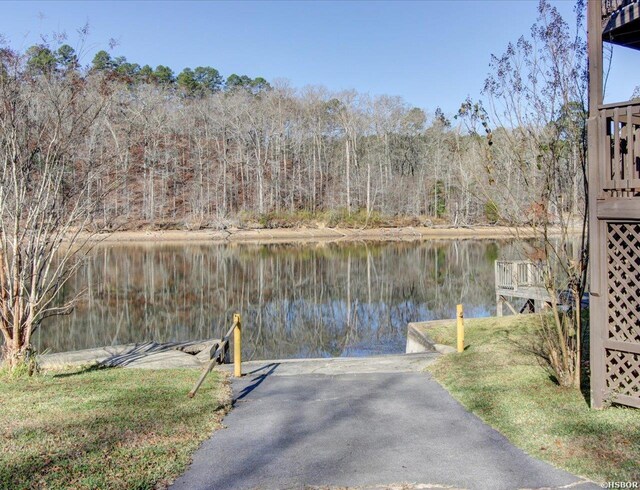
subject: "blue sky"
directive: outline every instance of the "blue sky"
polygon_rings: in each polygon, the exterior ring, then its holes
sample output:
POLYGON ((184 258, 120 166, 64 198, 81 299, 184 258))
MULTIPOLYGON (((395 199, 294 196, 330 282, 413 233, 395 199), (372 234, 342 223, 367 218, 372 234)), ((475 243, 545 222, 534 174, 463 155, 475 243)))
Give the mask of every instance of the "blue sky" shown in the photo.
MULTIPOLYGON (((478 98, 486 74, 491 53, 502 53, 507 43, 528 32, 536 16, 537 1, 533 0, 432 1, 379 1, 187 2, 55 2, 3 2, 0 30, 14 48, 23 49, 38 41, 40 34, 65 31, 73 47, 77 41, 76 29, 89 22, 90 34, 83 62, 88 64, 96 50, 108 48, 109 39, 114 37, 119 43, 111 54, 126 56, 129 61, 151 65, 166 64, 179 73, 186 66, 214 66, 225 76, 233 73, 262 76, 269 80, 285 77, 294 86, 323 85, 332 90, 352 89, 373 94, 400 95, 411 104, 432 111, 439 105, 449 114, 453 114, 467 95, 478 98)), ((640 53, 619 49, 615 51, 607 100, 626 100, 640 80, 640 53)), ((573 17, 573 0, 552 1, 568 19, 573 17)))

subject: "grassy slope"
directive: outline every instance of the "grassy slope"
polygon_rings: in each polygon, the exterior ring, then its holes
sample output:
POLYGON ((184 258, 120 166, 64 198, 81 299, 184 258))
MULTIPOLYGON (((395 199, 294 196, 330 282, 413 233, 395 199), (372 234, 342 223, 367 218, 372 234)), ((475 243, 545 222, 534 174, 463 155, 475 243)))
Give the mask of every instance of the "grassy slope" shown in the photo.
POLYGON ((184 470, 190 461, 190 455, 204 438, 220 427, 220 421, 228 407, 230 392, 221 374, 213 371, 193 400, 186 396, 199 373, 192 370, 164 370, 104 369, 36 376, 31 379, 0 379, 0 488, 111 488, 134 489, 161 487, 184 470))
MULTIPOLYGON (((429 369, 438 381, 442 384, 467 408, 504 434, 515 444, 534 456, 552 463, 569 471, 599 481, 640 481, 640 410, 616 407, 601 411, 590 410, 584 396, 576 390, 563 389, 553 383, 549 375, 540 365, 535 357, 523 348, 532 345, 531 338, 539 318, 531 316, 465 320, 465 343, 469 346, 464 353, 445 356, 429 369)), ((455 346, 455 324, 432 329, 431 335, 438 342, 455 346)))

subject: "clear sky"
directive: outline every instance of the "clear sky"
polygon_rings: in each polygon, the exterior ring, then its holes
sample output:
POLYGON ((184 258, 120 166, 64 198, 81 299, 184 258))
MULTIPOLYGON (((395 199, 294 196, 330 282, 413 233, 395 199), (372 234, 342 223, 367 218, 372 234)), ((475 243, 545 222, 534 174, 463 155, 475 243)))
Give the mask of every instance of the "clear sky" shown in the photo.
MULTIPOLYGON (((89 63, 97 49, 108 49, 109 39, 116 39, 119 45, 110 52, 140 64, 168 65, 177 73, 185 67, 214 66, 225 76, 234 73, 263 77, 270 81, 280 78, 288 79, 293 86, 323 85, 332 90, 352 89, 373 94, 400 95, 411 104, 432 111, 440 105, 447 114, 453 114, 467 95, 478 98, 486 74, 491 53, 501 53, 509 42, 528 32, 536 17, 537 0, 401 1, 273 1, 256 2, 99 1, 93 2, 0 2, 0 31, 14 48, 23 49, 38 41, 40 34, 65 31, 69 36, 69 44, 76 47, 76 29, 89 22, 90 34, 83 63, 89 63)), ((609 100, 626 100, 640 81, 640 53, 619 49, 614 54, 614 62, 609 81, 609 100)), ((552 1, 568 20, 573 18, 573 0, 552 1)))

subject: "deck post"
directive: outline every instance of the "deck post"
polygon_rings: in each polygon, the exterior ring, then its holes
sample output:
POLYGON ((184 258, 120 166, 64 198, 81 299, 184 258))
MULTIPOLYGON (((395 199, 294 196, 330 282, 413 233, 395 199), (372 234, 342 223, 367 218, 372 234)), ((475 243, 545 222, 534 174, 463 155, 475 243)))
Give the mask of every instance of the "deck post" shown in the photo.
POLYGON ((502 317, 503 315, 503 304, 504 300, 502 296, 498 293, 496 296, 496 312, 498 317, 502 317))
POLYGON ((539 300, 534 300, 533 311, 533 313, 537 313, 541 311, 544 307, 544 302, 543 302, 539 300))
POLYGON ((588 139, 589 192, 588 199, 591 279, 590 290, 591 317, 590 322, 590 354, 591 374, 590 378, 591 408, 599 409, 603 407, 605 386, 605 365, 603 339, 606 323, 606 308, 601 287, 604 267, 606 263, 606 257, 604 253, 604 221, 598 219, 596 204, 603 184, 600 180, 600 166, 605 164, 599 157, 600 150, 599 131, 600 127, 599 108, 603 101, 602 46, 602 0, 589 0, 587 6, 587 16, 589 75, 589 102, 588 139))

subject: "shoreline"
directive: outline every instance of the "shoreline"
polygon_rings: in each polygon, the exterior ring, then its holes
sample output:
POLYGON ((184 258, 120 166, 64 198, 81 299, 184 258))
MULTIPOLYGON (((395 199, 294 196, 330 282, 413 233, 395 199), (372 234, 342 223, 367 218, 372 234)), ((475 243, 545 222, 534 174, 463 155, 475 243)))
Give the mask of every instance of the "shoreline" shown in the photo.
POLYGON ((98 233, 88 237, 89 241, 110 244, 135 243, 165 243, 194 242, 221 243, 277 243, 300 242, 373 241, 405 241, 428 240, 491 239, 507 240, 512 239, 533 238, 537 234, 530 228, 516 228, 497 226, 463 228, 459 227, 409 227, 360 229, 344 228, 292 228, 258 229, 200 230, 152 230, 118 231, 110 233, 98 233))

